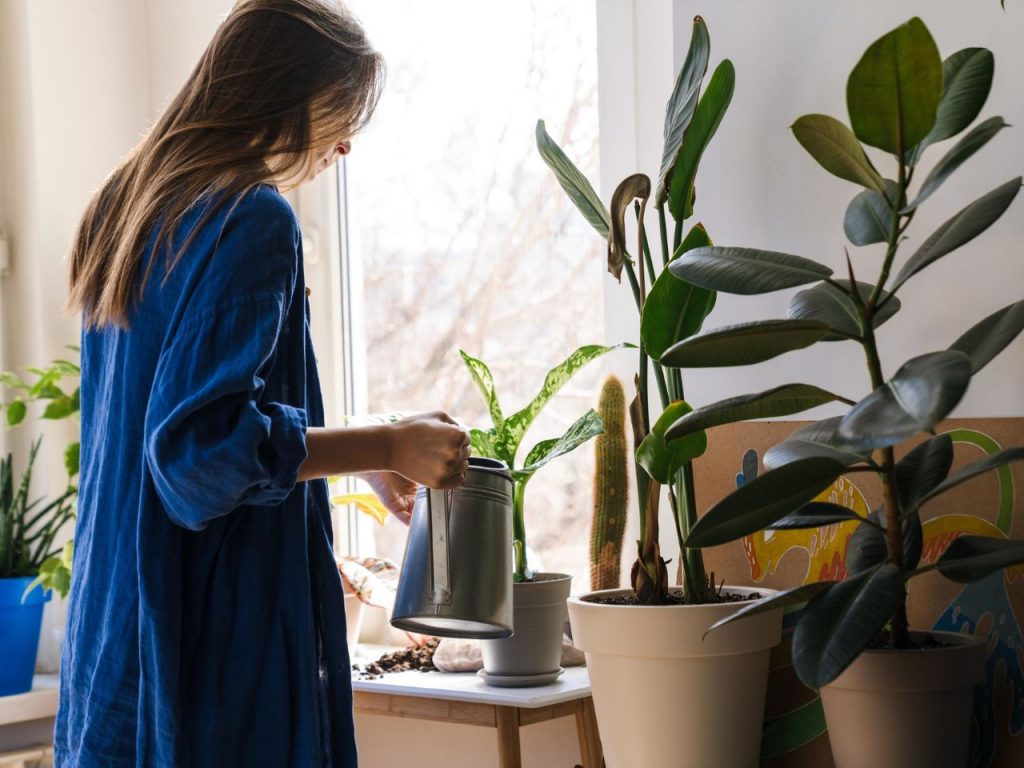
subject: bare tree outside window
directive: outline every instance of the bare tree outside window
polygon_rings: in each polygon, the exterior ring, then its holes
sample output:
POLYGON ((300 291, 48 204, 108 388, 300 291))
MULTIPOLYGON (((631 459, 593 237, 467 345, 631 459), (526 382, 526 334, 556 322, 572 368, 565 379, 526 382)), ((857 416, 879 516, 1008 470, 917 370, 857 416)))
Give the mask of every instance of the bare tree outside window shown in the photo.
MULTIPOLYGON (((602 256, 592 232, 559 189, 535 149, 534 125, 542 116, 554 138, 592 179, 598 163, 596 29, 594 3, 579 0, 503 3, 455 0, 427 4, 417 0, 363 0, 351 3, 388 62, 388 85, 372 125, 356 140, 347 164, 348 216, 351 257, 360 267, 365 351, 367 404, 372 413, 444 408, 469 426, 489 427, 486 410, 457 352, 461 348, 491 366, 503 405, 511 412, 532 399, 546 372, 581 344, 603 342, 602 256)), ((594 450, 588 445, 542 469, 530 483, 526 509, 528 540, 539 565, 586 578, 594 450)), ((524 451, 541 439, 559 435, 596 400, 601 363, 591 363, 550 405, 525 440, 524 451)), ((375 534, 377 553, 401 560, 406 530, 391 520, 375 534)))

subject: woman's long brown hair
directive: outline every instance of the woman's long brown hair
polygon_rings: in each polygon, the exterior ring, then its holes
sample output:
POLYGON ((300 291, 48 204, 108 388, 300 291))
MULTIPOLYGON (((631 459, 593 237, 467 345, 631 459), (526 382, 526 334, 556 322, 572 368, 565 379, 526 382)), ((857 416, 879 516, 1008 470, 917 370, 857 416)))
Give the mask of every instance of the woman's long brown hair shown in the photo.
POLYGON ((154 248, 173 248, 169 272, 202 224, 216 212, 212 205, 181 243, 171 241, 184 216, 197 201, 215 194, 218 201, 236 199, 258 185, 274 179, 305 178, 320 153, 342 138, 355 134, 369 119, 379 98, 384 76, 383 59, 371 47, 358 21, 338 2, 331 0, 241 0, 224 20, 185 85, 150 132, 109 177, 90 202, 82 218, 70 254, 70 306, 82 310, 86 327, 113 326, 127 328, 132 307, 140 298, 151 276, 153 258, 139 277, 147 247, 155 231, 154 248))

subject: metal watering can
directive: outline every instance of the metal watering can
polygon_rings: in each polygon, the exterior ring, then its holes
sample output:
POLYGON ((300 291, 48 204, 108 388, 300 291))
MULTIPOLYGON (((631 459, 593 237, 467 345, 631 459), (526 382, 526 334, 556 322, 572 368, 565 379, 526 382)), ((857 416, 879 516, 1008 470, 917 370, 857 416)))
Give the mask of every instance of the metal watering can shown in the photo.
POLYGON ((512 476, 504 462, 471 456, 464 485, 452 491, 420 488, 415 503, 391 623, 399 629, 435 636, 486 639, 508 638, 513 632, 512 575, 513 571, 512 476))

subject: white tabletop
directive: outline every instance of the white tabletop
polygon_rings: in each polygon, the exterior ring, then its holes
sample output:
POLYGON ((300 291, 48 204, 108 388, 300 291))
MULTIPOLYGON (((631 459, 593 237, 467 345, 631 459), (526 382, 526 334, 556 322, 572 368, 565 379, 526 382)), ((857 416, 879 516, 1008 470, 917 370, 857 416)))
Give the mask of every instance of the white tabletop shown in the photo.
POLYGON ((57 675, 36 675, 33 680, 33 687, 31 691, 21 694, 6 696, 0 696, 0 725, 24 722, 52 717, 56 714, 59 686, 59 681, 57 675))
POLYGON ((375 680, 361 680, 354 676, 352 682, 353 690, 376 693, 530 708, 538 708, 590 696, 590 685, 586 667, 567 667, 561 676, 551 684, 526 688, 509 688, 490 686, 474 673, 445 673, 433 671, 427 672, 412 670, 386 674, 375 680))

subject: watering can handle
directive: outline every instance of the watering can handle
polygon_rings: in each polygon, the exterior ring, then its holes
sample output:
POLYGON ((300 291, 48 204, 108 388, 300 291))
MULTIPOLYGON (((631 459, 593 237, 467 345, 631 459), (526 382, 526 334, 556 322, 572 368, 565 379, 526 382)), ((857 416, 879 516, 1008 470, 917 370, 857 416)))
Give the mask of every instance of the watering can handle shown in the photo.
POLYGON ((451 605, 451 591, 449 561, 448 530, 448 522, 450 507, 450 493, 444 490, 428 489, 427 497, 430 528, 432 579, 432 589, 431 602, 436 605, 451 605))

